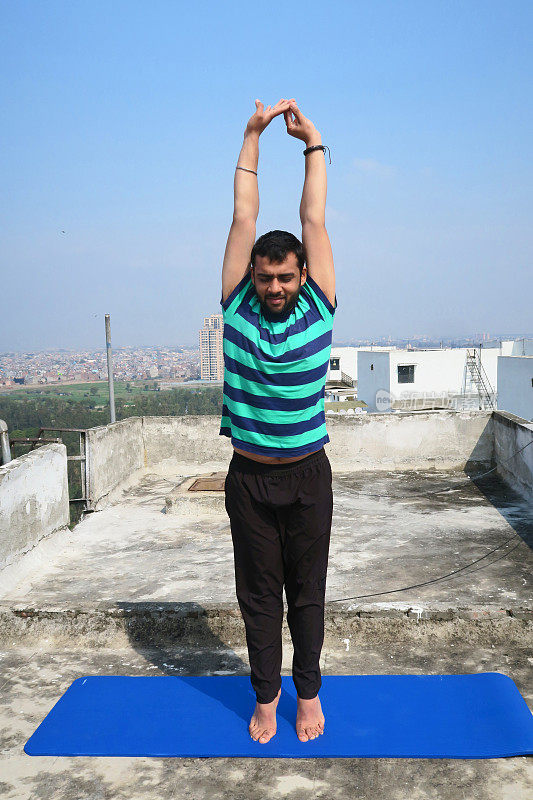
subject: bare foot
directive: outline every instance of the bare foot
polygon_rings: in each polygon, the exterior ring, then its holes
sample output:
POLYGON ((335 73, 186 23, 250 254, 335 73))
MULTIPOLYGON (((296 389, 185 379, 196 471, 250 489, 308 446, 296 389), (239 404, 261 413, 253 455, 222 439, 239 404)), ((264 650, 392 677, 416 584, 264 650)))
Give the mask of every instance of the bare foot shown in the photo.
POLYGON ((265 704, 256 702, 256 707, 251 719, 249 727, 249 731, 251 738, 262 743, 267 743, 275 734, 277 729, 276 716, 276 710, 281 692, 281 687, 275 699, 269 703, 265 704))
POLYGON ((303 699, 297 696, 297 702, 296 731, 299 739, 303 742, 316 738, 324 732, 325 719, 321 708, 321 704, 318 695, 312 699, 303 699))

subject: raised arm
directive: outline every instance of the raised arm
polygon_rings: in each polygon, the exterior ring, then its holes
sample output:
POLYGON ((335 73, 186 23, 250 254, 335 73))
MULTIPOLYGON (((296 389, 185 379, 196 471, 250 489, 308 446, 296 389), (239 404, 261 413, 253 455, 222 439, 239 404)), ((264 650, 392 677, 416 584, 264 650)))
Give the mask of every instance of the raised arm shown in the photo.
POLYGON ((234 178, 234 205, 233 220, 257 220, 259 209, 258 181, 257 174, 259 154, 259 132, 246 130, 244 136, 244 141, 236 165, 243 168, 236 168, 234 178))
POLYGON ((290 100, 281 99, 274 107, 269 106, 265 109, 260 101, 256 100, 256 111, 247 123, 243 143, 235 171, 234 182, 234 205, 233 218, 225 250, 222 271, 222 299, 225 301, 233 289, 245 275, 250 266, 250 255, 256 238, 256 222, 259 211, 259 198, 257 174, 259 154, 259 136, 274 117, 288 109, 290 100))
MULTIPOLYGON (((325 225, 325 213, 327 189, 327 180, 325 154, 323 150, 318 149, 305 156, 305 177, 300 207, 300 217, 302 225, 302 241, 306 253, 307 271, 320 287, 334 306, 335 300, 335 276, 332 249, 325 225)), ((312 122, 303 115, 295 102, 291 102, 289 108, 284 114, 288 134, 304 142, 306 148, 322 143, 321 135, 312 122)))

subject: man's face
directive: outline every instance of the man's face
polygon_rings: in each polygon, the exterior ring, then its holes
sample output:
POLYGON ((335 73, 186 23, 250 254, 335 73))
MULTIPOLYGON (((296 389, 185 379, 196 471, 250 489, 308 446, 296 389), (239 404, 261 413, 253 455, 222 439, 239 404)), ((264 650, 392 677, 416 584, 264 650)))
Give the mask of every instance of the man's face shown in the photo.
POLYGON ((280 314, 287 310, 292 310, 297 303, 301 287, 306 281, 306 268, 304 264, 301 277, 295 253, 289 253, 284 262, 277 264, 270 262, 266 256, 255 256, 255 268, 252 268, 251 275, 254 286, 262 308, 274 314, 280 314))

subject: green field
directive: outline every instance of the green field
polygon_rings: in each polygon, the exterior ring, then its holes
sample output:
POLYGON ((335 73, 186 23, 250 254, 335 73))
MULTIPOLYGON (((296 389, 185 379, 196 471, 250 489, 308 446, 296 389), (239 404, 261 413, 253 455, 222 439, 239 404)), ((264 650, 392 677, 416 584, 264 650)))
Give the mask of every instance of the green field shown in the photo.
MULTIPOLYGON (((47 437, 61 437, 69 456, 79 455, 79 434, 58 431, 67 428, 80 428, 85 429, 108 424, 110 420, 108 386, 106 380, 97 382, 67 385, 26 387, 0 394, 0 417, 7 422, 14 458, 33 449, 30 443, 12 441, 16 439, 36 437, 41 426, 55 429, 46 433, 47 437)), ((134 416, 179 416, 189 414, 201 414, 220 415, 222 410, 222 386, 200 386, 191 382, 172 389, 155 391, 159 384, 155 379, 136 381, 115 381, 116 421, 134 416)), ((71 499, 80 497, 81 487, 80 462, 68 460, 69 494, 71 499)), ((337 410, 366 406, 362 401, 325 402, 325 409, 337 410)), ((72 502, 72 525, 81 511, 81 504, 72 502)))
MULTIPOLYGON (((108 384, 106 380, 96 382, 65 385, 52 385, 22 386, 18 389, 1 392, 2 395, 19 399, 38 396, 70 397, 78 402, 82 402, 84 398, 90 398, 99 404, 109 402, 108 384)), ((153 391, 158 382, 151 379, 134 381, 114 381, 114 387, 115 397, 126 398, 139 395, 147 391, 153 391)), ((183 389, 188 385, 184 384, 183 389)))

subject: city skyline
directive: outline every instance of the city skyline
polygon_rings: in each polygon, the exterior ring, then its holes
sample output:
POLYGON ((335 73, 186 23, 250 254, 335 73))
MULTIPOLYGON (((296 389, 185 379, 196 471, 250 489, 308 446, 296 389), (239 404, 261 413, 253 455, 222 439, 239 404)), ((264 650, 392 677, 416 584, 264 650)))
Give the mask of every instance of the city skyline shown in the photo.
MULTIPOLYGON (((139 347, 133 346, 112 347, 114 379, 118 381, 131 381, 160 379, 179 383, 192 381, 223 382, 222 315, 211 315, 204 318, 204 326, 198 329, 198 342, 194 345, 181 344, 139 347)), ((9 353, 0 353, 0 389, 10 391, 23 386, 27 387, 67 385, 74 382, 87 383, 107 380, 107 352, 105 347, 80 350, 58 349, 9 353)), ((361 340, 347 342, 333 341, 332 350, 346 348, 394 348, 409 351, 473 347, 474 343, 466 339, 442 339, 438 341, 420 338, 410 340, 381 337, 372 342, 361 340)), ((500 336, 479 340, 479 346, 497 348, 499 342, 513 340, 523 342, 525 353, 533 337, 500 336)))
MULTIPOLYGON (((496 342, 504 340, 526 340, 533 339, 533 332, 518 331, 489 333, 484 331, 478 333, 470 331, 451 336, 447 334, 431 336, 427 333, 421 332, 408 335, 393 336, 389 334, 372 337, 352 337, 345 339, 333 336, 333 343, 337 346, 346 346, 376 343, 386 343, 397 344, 416 341, 430 344, 437 347, 442 341, 448 347, 457 347, 467 345, 473 346, 478 343, 493 346, 496 342)), ((200 324, 196 331, 196 335, 192 335, 189 340, 171 342, 143 343, 114 345, 112 336, 112 351, 147 350, 167 349, 200 351, 198 340, 198 331, 203 328, 200 324)), ((63 346, 47 348, 29 348, 21 350, 9 349, 0 352, 0 357, 13 354, 50 353, 66 353, 79 354, 85 352, 106 352, 105 335, 103 331, 102 336, 103 344, 86 347, 67 347, 63 346)), ((214 313, 204 315, 204 319, 222 315, 214 313)))

